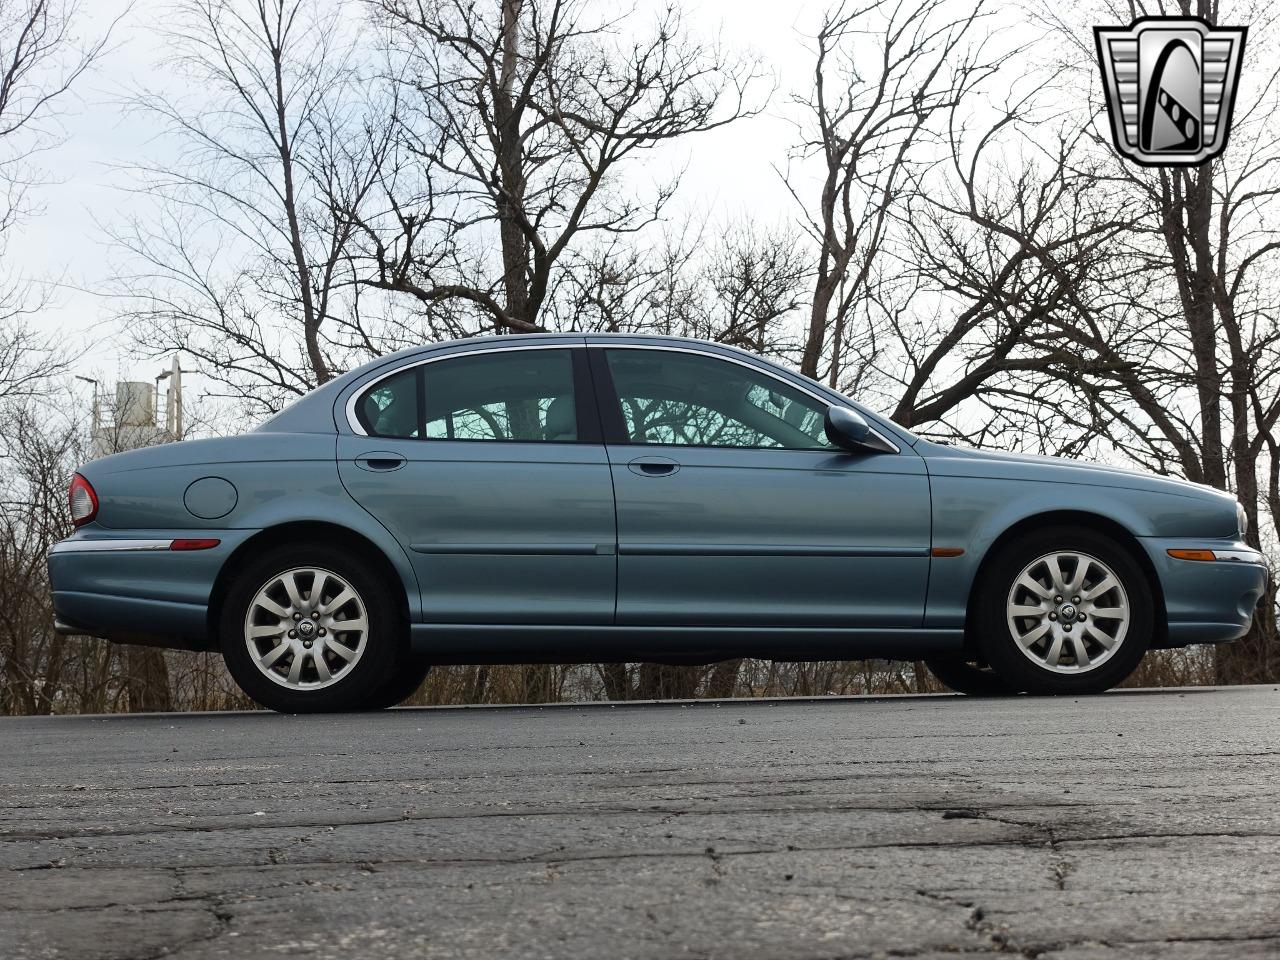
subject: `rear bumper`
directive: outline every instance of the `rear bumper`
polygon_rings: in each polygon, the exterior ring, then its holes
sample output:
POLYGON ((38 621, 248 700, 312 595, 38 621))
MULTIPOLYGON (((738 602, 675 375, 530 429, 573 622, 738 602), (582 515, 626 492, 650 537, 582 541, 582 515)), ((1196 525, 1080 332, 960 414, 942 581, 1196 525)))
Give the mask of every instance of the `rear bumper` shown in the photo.
POLYGON ((207 605, 186 604, 72 591, 54 590, 53 597, 55 616, 55 630, 64 635, 93 636, 117 642, 179 649, 202 650, 212 649, 215 645, 210 635, 207 605))
POLYGON ((1169 646, 1232 641, 1243 637, 1249 630, 1256 605, 1262 596, 1268 574, 1265 557, 1243 542, 1194 539, 1141 538, 1141 542, 1159 578, 1167 616, 1169 646), (1229 559, 1207 560, 1184 560, 1168 556, 1169 549, 1206 549, 1229 559))
POLYGON ((208 612, 212 589, 228 556, 255 531, 250 530, 198 531, 129 531, 127 537, 90 526, 52 547, 48 560, 56 629, 62 634, 95 636, 118 642, 198 650, 212 648, 217 644, 211 634, 208 612), (175 538, 218 538, 218 546, 206 550, 174 551, 168 547, 175 538))

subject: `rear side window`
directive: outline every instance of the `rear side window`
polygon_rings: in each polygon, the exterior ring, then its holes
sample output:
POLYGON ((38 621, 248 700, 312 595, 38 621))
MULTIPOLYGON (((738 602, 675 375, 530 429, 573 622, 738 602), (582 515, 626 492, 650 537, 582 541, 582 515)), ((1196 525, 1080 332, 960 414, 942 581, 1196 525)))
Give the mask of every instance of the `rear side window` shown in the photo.
POLYGON ((566 349, 530 349, 484 353, 423 364, 379 382, 357 402, 357 415, 363 427, 373 436, 443 440, 539 442, 575 442, 579 439, 572 353, 566 349))

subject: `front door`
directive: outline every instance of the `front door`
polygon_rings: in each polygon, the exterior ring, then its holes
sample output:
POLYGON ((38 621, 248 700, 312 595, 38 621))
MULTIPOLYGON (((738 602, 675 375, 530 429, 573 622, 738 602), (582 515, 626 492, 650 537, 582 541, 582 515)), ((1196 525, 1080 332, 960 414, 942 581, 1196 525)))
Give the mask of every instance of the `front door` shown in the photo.
POLYGON ((851 454, 830 446, 823 430, 826 403, 748 363, 692 351, 649 347, 591 346, 592 361, 602 405, 617 506, 618 542, 618 623, 654 625, 912 627, 922 624, 929 565, 930 495, 924 462, 912 452, 851 454))
POLYGON ((365 435, 340 435, 338 450, 340 476, 349 493, 397 536, 414 562, 427 623, 566 624, 609 624, 614 614, 616 529, 610 474, 594 408, 583 349, 533 346, 524 348, 488 349, 421 362, 378 380, 356 400, 353 411, 365 435))

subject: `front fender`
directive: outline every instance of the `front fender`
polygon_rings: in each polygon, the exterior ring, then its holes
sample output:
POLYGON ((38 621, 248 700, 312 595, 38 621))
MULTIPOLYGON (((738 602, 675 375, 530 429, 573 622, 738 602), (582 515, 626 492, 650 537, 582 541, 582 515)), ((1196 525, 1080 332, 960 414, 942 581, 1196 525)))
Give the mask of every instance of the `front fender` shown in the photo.
POLYGON ((1095 516, 1115 523, 1137 537, 1181 537, 1217 539, 1235 537, 1235 523, 1216 499, 1079 483, 933 475, 931 479, 933 519, 932 543, 936 547, 962 547, 962 556, 933 559, 926 605, 925 627, 955 627, 964 623, 969 595, 978 570, 992 546, 1008 529, 1038 516, 1065 511, 1095 516))

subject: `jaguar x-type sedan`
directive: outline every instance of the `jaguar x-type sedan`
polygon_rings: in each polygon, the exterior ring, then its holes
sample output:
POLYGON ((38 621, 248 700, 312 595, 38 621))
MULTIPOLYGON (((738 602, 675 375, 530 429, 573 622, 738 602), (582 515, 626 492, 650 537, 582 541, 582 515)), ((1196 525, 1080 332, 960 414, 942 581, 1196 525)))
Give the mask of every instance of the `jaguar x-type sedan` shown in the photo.
POLYGON ((372 709, 394 704, 412 693, 432 664, 492 662, 705 662, 744 656, 782 660, 860 658, 924 659, 949 686, 968 693, 1086 693, 1104 690, 1128 677, 1148 649, 1229 641, 1246 634, 1265 579, 1264 558, 1244 543, 1244 513, 1231 497, 1200 485, 1083 463, 955 448, 926 441, 814 381, 737 349, 693 340, 637 336, 545 335, 459 341, 400 352, 335 379, 244 436, 167 444, 94 460, 73 477, 69 496, 76 531, 53 549, 49 562, 58 630, 125 642, 220 651, 237 682, 260 704, 282 711, 372 709))

